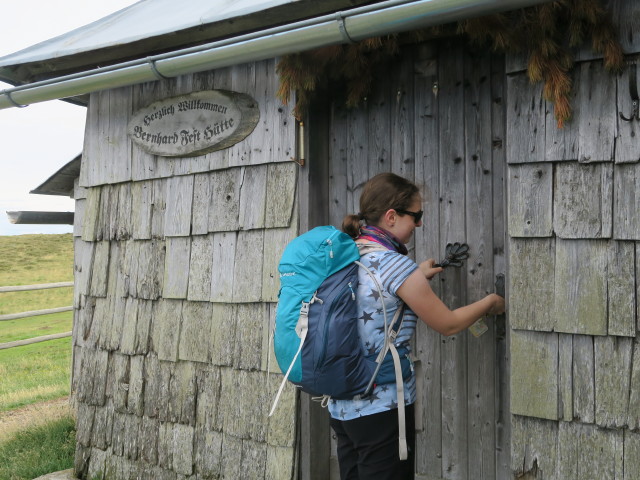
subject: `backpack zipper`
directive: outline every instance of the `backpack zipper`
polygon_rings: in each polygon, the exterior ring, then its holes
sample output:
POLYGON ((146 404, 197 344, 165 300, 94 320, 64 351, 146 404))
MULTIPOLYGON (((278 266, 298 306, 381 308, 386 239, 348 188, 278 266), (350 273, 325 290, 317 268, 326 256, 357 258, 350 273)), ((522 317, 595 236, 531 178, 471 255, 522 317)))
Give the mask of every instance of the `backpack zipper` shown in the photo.
POLYGON ((331 239, 330 238, 326 240, 326 242, 329 246, 330 247, 330 251, 329 254, 330 258, 334 258, 333 245, 333 243, 331 239))
POLYGON ((330 327, 331 319, 336 305, 340 304, 351 291, 352 300, 355 300, 355 296, 350 281, 346 287, 343 287, 339 294, 333 299, 331 303, 331 307, 328 312, 324 326, 323 347, 321 351, 316 364, 316 368, 323 363, 325 358, 327 346, 328 331, 330 327))

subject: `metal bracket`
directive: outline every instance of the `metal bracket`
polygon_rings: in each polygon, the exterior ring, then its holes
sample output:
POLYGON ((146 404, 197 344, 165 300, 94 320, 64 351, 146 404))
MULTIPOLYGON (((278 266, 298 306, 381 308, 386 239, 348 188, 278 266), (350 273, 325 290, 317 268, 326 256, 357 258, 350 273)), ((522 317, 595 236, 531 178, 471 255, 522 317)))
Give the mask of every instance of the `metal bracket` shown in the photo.
POLYGON ((28 105, 18 103, 12 98, 11 93, 10 91, 4 91, 1 93, 5 94, 7 98, 15 107, 20 108, 24 108, 28 106, 28 105))
POLYGON ((630 122, 634 120, 634 119, 640 121, 640 99, 638 95, 637 80, 638 74, 638 70, 637 63, 638 62, 634 61, 629 64, 628 72, 629 78, 629 91, 632 101, 632 107, 633 109, 630 117, 626 117, 621 111, 619 114, 620 118, 625 121, 630 122))

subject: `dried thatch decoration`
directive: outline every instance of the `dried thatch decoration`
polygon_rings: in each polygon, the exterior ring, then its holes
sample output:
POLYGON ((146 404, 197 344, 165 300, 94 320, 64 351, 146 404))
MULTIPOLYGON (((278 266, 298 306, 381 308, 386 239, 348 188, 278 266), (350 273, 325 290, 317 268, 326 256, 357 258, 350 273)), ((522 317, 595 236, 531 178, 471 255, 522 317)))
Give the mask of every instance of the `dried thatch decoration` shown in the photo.
MULTIPOLYGON (((455 25, 455 34, 466 36, 472 42, 491 46, 494 50, 505 53, 525 52, 528 56, 528 75, 532 82, 544 82, 544 97, 554 104, 555 116, 560 127, 571 117, 570 96, 572 85, 570 73, 574 63, 572 49, 590 41, 593 50, 603 55, 605 66, 612 71, 620 69, 623 63, 623 52, 608 14, 601 0, 558 0, 549 3, 516 11, 463 21, 455 25)), ((301 119, 314 93, 323 84, 337 80, 345 81, 347 93, 346 105, 353 108, 367 95, 371 88, 372 72, 383 62, 390 60, 399 52, 401 43, 417 42, 454 33, 449 25, 406 34, 372 38, 353 45, 332 46, 286 56, 278 64, 280 79, 279 97, 286 103, 289 99, 291 91, 297 91, 297 101, 294 111, 295 116, 301 119)))

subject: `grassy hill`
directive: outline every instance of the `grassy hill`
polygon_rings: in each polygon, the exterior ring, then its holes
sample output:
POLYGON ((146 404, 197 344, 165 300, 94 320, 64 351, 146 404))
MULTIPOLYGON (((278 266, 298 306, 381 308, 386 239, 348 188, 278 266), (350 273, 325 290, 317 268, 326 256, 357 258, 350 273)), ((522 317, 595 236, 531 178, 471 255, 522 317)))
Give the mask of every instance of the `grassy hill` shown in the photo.
MULTIPOLYGON (((71 364, 71 338, 65 338, 36 344, 0 350, 0 413, 27 405, 68 395, 71 364)), ((0 286, 61 282, 73 280, 73 238, 71 234, 50 235, 0 236, 0 286)), ((55 314, 0 322, 0 343, 69 331, 72 327, 72 312, 55 314)), ((72 305, 73 288, 60 288, 26 292, 0 293, 0 315, 19 312, 72 305)))

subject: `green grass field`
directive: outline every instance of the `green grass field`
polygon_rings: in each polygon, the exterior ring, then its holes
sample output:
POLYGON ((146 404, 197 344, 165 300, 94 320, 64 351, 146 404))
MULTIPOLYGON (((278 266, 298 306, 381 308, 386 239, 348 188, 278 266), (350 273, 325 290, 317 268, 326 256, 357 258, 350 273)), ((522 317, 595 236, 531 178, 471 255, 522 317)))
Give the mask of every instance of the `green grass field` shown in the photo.
MULTIPOLYGON (((29 480, 48 473, 68 469, 73 465, 75 445, 75 421, 69 409, 60 410, 57 405, 66 401, 60 399, 69 395, 72 357, 72 338, 63 338, 34 344, 0 350, 0 480, 29 480)), ((73 239, 70 234, 60 235, 31 235, 0 237, 0 286, 23 285, 73 281, 73 239)), ((70 331, 72 327, 72 312, 60 313, 0 322, 0 343, 70 331)), ((0 315, 72 305, 73 295, 72 287, 23 292, 0 293, 0 315)))
MULTIPOLYGON (((0 350, 0 412, 14 409, 27 405, 68 395, 71 369, 71 337, 34 344, 0 350)), ((0 236, 0 286, 61 282, 73 280, 73 239, 71 234, 57 235, 0 236)), ((39 336, 70 331, 72 327, 72 312, 61 313, 0 322, 0 344, 39 336)), ((0 314, 11 313, 72 305, 73 288, 60 288, 35 291, 0 293, 0 314)))
POLYGON ((68 469, 72 467, 75 448, 75 422, 71 416, 65 416, 25 430, 18 433, 5 442, 0 443, 0 480, 29 480, 50 473, 68 469))

